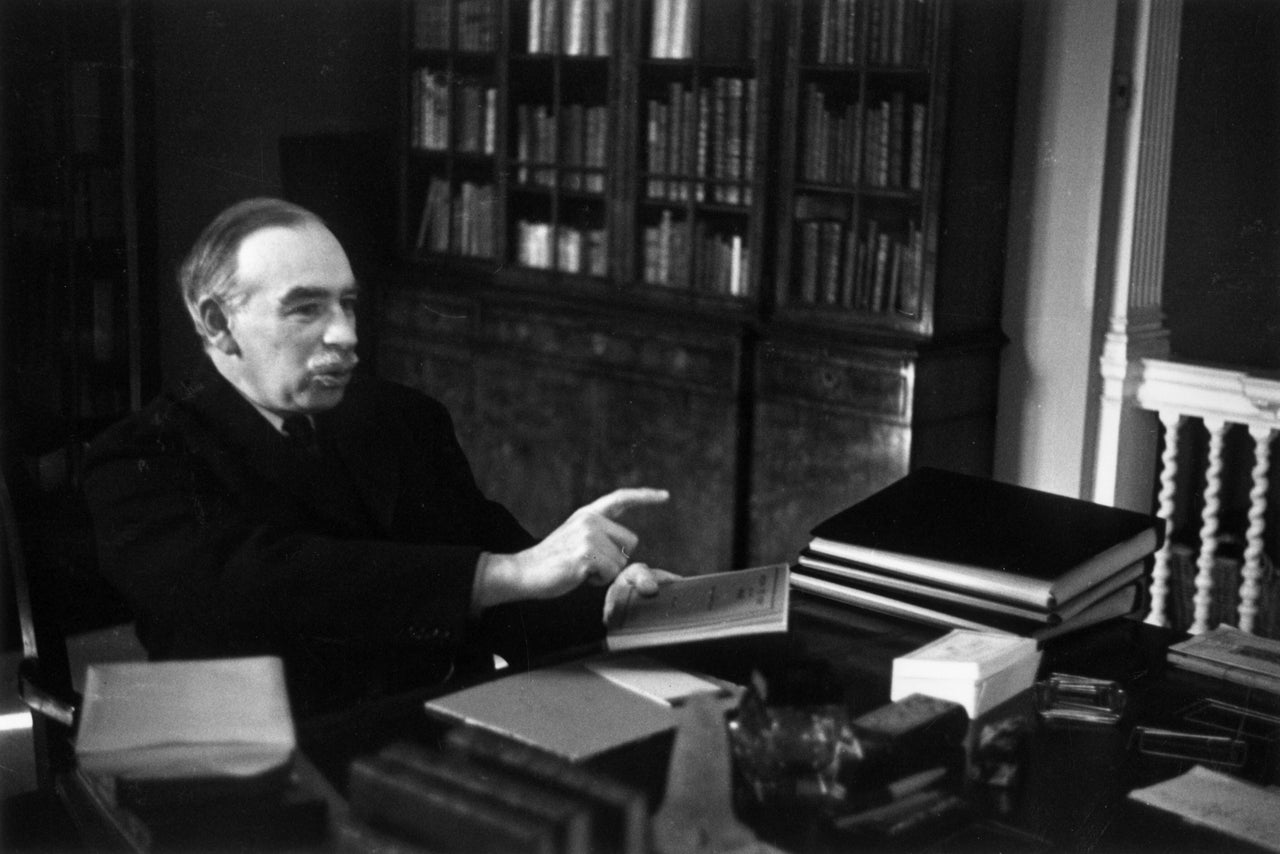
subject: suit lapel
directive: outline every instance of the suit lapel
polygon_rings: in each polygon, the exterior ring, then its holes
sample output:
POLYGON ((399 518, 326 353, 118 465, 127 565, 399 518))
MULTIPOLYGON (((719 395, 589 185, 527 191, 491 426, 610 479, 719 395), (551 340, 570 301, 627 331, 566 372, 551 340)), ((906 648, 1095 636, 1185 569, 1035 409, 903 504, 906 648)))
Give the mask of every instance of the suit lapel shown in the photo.
POLYGON ((381 473, 373 480, 360 461, 363 449, 370 449, 370 456, 380 462, 368 467, 379 471, 395 469, 394 460, 389 464, 380 461, 385 454, 375 432, 359 429, 361 419, 334 417, 347 407, 345 403, 316 419, 323 444, 327 428, 336 428, 331 444, 342 458, 317 461, 297 454, 278 431, 209 364, 184 389, 184 397, 208 429, 192 439, 193 444, 204 444, 204 453, 218 456, 222 472, 244 472, 246 477, 257 477, 273 485, 312 515, 321 518, 339 530, 360 526, 353 514, 364 513, 384 525, 394 512, 394 492, 382 493, 373 487, 387 480, 381 473), (344 465, 349 479, 330 467, 344 465), (359 495, 349 495, 348 481, 358 490, 359 495))
POLYGON ((316 419, 322 445, 327 451, 336 455, 369 512, 382 530, 389 533, 393 525, 401 473, 397 451, 402 445, 396 432, 398 426, 392 419, 379 418, 376 403, 370 399, 370 388, 357 377, 352 383, 342 403, 332 411, 321 413, 316 419))

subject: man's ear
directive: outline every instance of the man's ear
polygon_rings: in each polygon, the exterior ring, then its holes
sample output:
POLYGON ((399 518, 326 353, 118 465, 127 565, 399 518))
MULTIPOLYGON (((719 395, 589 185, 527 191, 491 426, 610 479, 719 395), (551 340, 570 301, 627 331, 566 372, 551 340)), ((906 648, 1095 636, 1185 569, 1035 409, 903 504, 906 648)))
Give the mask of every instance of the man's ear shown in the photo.
POLYGON ((198 306, 199 317, 207 344, 230 356, 239 354, 239 348, 231 331, 227 314, 223 305, 215 298, 210 296, 201 300, 198 306))

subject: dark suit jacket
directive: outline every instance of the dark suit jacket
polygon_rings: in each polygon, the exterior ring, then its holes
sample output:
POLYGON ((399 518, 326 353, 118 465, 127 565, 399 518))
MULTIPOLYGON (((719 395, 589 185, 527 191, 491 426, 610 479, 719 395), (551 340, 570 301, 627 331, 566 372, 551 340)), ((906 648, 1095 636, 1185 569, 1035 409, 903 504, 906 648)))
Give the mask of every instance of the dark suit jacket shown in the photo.
POLYGON ((86 493, 95 517, 103 570, 130 600, 137 613, 139 637, 154 659, 273 654, 283 656, 296 711, 305 714, 491 667, 493 651, 519 667, 549 650, 600 638, 603 591, 585 588, 559 600, 493 608, 478 620, 468 617, 475 568, 480 551, 515 552, 535 542, 506 509, 481 495, 443 405, 410 389, 367 377, 354 378, 341 405, 315 418, 321 446, 320 458, 297 449, 208 364, 194 379, 169 389, 141 412, 108 430, 92 444, 87 460, 86 493))

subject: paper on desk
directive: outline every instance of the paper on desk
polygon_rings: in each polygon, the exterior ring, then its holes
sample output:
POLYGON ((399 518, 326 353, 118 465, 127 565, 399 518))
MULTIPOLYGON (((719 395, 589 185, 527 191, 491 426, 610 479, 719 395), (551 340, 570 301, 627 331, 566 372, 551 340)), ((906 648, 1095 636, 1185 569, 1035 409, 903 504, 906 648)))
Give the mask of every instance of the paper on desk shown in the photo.
POLYGON ((1255 785, 1236 777, 1200 766, 1196 766, 1180 776, 1130 793, 1132 799, 1176 814, 1195 824, 1203 825, 1273 852, 1280 852, 1280 788, 1255 785))
POLYGON ((685 671, 671 667, 647 656, 634 654, 608 656, 585 662, 586 667, 601 676, 620 686, 654 701, 668 705, 684 700, 693 695, 707 693, 718 693, 724 690, 722 686, 685 671))

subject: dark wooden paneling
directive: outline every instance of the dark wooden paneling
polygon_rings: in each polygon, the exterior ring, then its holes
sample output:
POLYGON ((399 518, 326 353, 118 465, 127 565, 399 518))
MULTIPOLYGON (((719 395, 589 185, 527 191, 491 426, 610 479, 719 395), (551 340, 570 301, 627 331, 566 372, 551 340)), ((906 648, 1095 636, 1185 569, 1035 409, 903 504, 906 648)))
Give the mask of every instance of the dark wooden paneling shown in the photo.
POLYGON ((642 537, 639 559, 686 574, 731 568, 738 458, 738 395, 739 345, 735 336, 617 321, 613 317, 572 315, 549 308, 440 298, 401 288, 386 299, 379 365, 382 375, 430 393, 449 407, 478 480, 485 493, 506 505, 536 535, 546 534, 580 506, 620 486, 654 486, 671 490, 670 504, 632 512, 622 520, 642 537))

